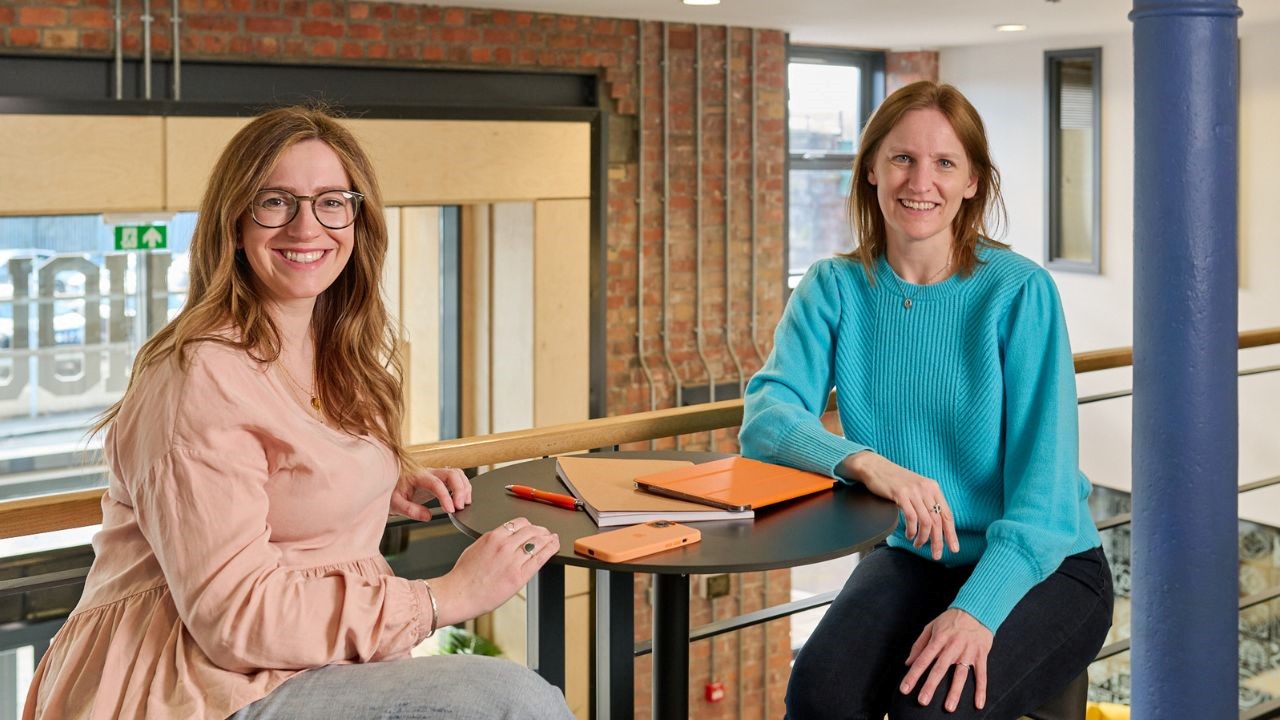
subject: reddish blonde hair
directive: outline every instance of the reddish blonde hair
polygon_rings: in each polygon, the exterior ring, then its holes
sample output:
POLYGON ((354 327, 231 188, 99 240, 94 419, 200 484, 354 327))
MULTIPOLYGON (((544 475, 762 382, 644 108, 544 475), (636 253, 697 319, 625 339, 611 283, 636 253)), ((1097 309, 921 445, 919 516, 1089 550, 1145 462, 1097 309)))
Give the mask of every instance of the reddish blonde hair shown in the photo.
POLYGON ((976 195, 963 203, 953 222, 954 245, 952 263, 963 276, 971 273, 977 264, 977 249, 980 244, 1008 248, 991 238, 1006 221, 1006 210, 1000 190, 1000 175, 991 158, 984 125, 978 112, 954 86, 919 80, 895 91, 876 110, 862 133, 859 150, 852 167, 852 182, 847 204, 847 213, 858 244, 847 256, 860 261, 869 275, 875 260, 885 254, 887 242, 885 220, 878 203, 877 190, 868 177, 882 142, 907 112, 920 109, 936 109, 946 117, 961 142, 978 183, 976 195))

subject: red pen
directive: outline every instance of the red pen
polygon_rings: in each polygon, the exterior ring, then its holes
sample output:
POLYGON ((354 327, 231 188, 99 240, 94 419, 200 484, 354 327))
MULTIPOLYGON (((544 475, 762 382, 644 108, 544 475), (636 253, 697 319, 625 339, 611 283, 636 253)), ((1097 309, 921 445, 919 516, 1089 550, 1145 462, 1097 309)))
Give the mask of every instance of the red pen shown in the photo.
POLYGON ((546 503, 568 510, 578 510, 582 508, 582 503, 572 496, 542 491, 531 487, 520 485, 505 485, 506 491, 518 498, 546 503))

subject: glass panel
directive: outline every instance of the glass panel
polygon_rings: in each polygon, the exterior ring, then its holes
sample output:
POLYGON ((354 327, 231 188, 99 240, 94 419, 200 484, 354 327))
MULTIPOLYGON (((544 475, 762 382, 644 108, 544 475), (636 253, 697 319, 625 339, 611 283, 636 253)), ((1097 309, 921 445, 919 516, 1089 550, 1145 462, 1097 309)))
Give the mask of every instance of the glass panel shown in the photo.
POLYGON ((789 66, 789 152, 794 155, 854 154, 857 146, 862 104, 860 93, 861 83, 861 70, 858 66, 824 65, 792 62, 789 66))
POLYGON ((845 202, 850 188, 851 170, 793 170, 789 174, 789 272, 792 287, 814 261, 853 249, 853 241, 846 215, 845 202))
POLYGON ((42 493, 83 489, 104 484, 103 469, 90 451, 97 449, 100 437, 90 444, 85 433, 96 415, 123 395, 133 358, 142 342, 176 314, 186 298, 188 249, 195 213, 182 213, 161 224, 167 225, 168 250, 151 252, 116 252, 114 226, 101 215, 0 218, 0 500, 42 493))

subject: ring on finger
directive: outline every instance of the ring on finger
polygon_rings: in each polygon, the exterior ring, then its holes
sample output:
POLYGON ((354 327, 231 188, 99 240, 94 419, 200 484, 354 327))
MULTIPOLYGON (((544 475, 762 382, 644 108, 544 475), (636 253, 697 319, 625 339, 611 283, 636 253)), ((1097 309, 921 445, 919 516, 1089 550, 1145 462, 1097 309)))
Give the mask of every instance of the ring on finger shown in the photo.
POLYGON ((525 542, 521 548, 526 555, 532 555, 536 549, 536 545, 532 542, 525 542))
POLYGON ((936 503, 931 507, 931 512, 935 514, 940 514, 942 509, 940 503, 936 503))
POLYGON ((516 527, 512 521, 506 521, 501 525, 508 530, 509 534, 514 534, 516 531, 516 527))

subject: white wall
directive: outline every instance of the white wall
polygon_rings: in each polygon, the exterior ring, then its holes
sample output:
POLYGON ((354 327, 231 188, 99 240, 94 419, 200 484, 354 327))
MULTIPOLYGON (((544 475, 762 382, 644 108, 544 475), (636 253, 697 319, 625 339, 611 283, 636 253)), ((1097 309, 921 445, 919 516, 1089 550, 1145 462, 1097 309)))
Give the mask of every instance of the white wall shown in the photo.
MULTIPOLYGON (((1009 45, 951 48, 940 52, 940 80, 956 85, 974 103, 987 124, 994 157, 1002 173, 1010 223, 1003 239, 1026 256, 1043 263, 1045 239, 1045 149, 1044 52, 1048 50, 1102 47, 1102 132, 1101 275, 1054 272, 1064 303, 1075 352, 1133 344, 1133 50, 1131 33, 1009 45)), ((1242 28, 1241 52, 1240 219, 1241 277, 1239 329, 1280 326, 1280 229, 1274 221, 1274 169, 1280 166, 1280 139, 1273 119, 1280 116, 1280 57, 1280 23, 1242 28)), ((1280 373, 1241 380, 1241 483, 1280 474, 1280 373)), ((1130 487, 1130 401, 1114 400, 1081 407, 1082 465, 1096 483, 1123 489, 1130 487)), ((1242 515, 1280 526, 1280 491, 1271 491, 1275 500, 1258 493, 1241 497, 1242 515)), ((1132 386, 1129 370, 1079 375, 1080 395, 1132 386)), ((1280 346, 1241 352, 1241 368, 1280 363, 1280 346)))

